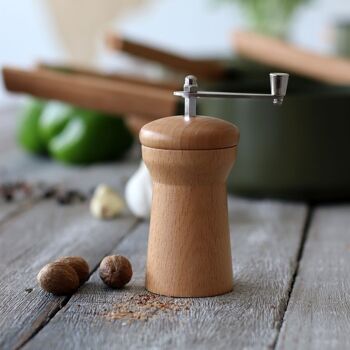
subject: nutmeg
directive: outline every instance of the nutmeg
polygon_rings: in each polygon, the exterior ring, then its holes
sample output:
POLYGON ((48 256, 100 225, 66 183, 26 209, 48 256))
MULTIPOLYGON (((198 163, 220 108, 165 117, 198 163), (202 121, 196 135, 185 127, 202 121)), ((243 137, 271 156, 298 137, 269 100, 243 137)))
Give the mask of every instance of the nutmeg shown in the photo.
POLYGON ((99 270, 99 274, 102 281, 107 285, 112 288, 117 288, 115 289, 121 288, 128 283, 131 279, 133 273, 131 264, 126 257, 117 255, 109 256, 104 258, 101 262, 99 270))
POLYGON ((69 265, 65 263, 61 262, 53 262, 46 265, 42 268, 37 276, 37 279, 41 287, 48 292, 57 295, 68 295, 74 293, 78 289, 79 285, 79 277, 75 270, 69 265))
POLYGON ((56 260, 56 262, 60 262, 68 264, 68 265, 74 269, 77 274, 79 278, 80 284, 81 285, 89 279, 89 275, 90 271, 89 270, 89 266, 85 259, 79 256, 68 256, 66 257, 62 257, 56 260))

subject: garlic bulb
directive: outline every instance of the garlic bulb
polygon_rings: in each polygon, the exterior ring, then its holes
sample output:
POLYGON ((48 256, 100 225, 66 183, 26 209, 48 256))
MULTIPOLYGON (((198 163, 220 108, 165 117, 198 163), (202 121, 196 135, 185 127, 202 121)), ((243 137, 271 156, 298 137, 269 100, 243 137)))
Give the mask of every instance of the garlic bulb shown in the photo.
POLYGON ((151 207, 152 193, 152 181, 149 172, 142 160, 138 169, 129 180, 126 185, 125 196, 127 204, 132 213, 136 216, 140 218, 149 218, 150 214, 151 207))
POLYGON ((90 208, 91 214, 95 217, 99 219, 109 219, 117 216, 124 210, 125 206, 124 202, 120 195, 111 188, 103 184, 102 184, 97 187, 95 191, 92 199, 90 203, 90 208))

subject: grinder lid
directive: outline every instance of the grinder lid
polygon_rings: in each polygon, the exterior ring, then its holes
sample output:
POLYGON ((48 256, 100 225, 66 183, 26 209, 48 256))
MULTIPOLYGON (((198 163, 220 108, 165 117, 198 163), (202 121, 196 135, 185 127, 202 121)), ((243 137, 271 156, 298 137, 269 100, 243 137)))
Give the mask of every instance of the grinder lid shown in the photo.
POLYGON ((143 126, 139 135, 141 144, 148 147, 152 148, 174 150, 207 150, 227 148, 237 146, 239 139, 239 130, 235 125, 229 122, 216 118, 204 116, 198 116, 192 117, 186 120, 183 116, 173 116, 155 120, 143 126))

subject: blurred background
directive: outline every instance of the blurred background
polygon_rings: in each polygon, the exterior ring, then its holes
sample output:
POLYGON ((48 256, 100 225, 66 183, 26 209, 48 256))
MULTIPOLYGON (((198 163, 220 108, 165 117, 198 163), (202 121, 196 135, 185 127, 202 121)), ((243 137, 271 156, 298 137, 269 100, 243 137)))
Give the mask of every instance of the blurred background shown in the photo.
MULTIPOLYGON (((124 48, 106 41, 106 33, 113 34, 148 47, 153 47, 189 60, 214 60, 217 66, 225 67, 227 74, 214 76, 203 72, 203 87, 210 90, 270 92, 267 73, 275 69, 288 71, 291 75, 287 101, 279 110, 267 102, 245 101, 231 102, 206 101, 199 106, 202 113, 226 119, 238 125, 241 130, 240 154, 235 171, 229 182, 230 189, 244 195, 298 198, 309 200, 350 199, 350 166, 347 161, 350 144, 347 131, 350 126, 350 60, 350 4, 349 0, 153 0, 45 0, 10 1, 0 0, 0 65, 31 69, 39 62, 50 65, 70 65, 84 69, 88 68, 103 74, 121 73, 171 86, 181 86, 184 76, 192 72, 171 67, 171 63, 150 59, 124 48), (260 34, 255 46, 256 37, 234 38, 234 32, 260 34)), ((22 95, 10 94, 1 80, 0 91, 0 108, 19 101, 22 95)), ((129 125, 136 136, 139 129, 150 118, 138 118, 136 124, 129 125)), ((66 161, 65 156, 57 156, 58 160, 66 161)), ((159 114, 155 105, 155 118, 159 114)), ((90 163, 86 160, 76 163, 90 163)), ((109 160, 107 156, 100 160, 109 160)))
MULTIPOLYGON (((114 1, 100 0, 77 1, 59 0, 29 0, 24 2, 19 0, 1 0, 0 5, 0 64, 28 66, 40 60, 66 60, 97 65, 107 70, 125 66, 130 70, 130 58, 120 57, 117 62, 117 55, 109 51, 103 43, 103 37, 107 29, 112 28, 128 37, 190 56, 226 58, 235 54, 231 39, 232 31, 238 28, 251 28, 257 26, 253 11, 250 15, 244 3, 254 3, 254 1, 234 0, 180 0, 176 1, 166 0, 118 0, 114 1)), ((350 4, 348 0, 334 0, 294 1, 296 5, 287 21, 274 7, 289 6, 293 1, 276 1, 259 1, 271 4, 261 11, 261 16, 266 16, 264 11, 268 13, 267 21, 271 22, 271 30, 279 34, 285 34, 294 43, 318 52, 331 53, 337 51, 336 34, 338 26, 350 18, 350 4), (273 28, 280 27, 282 22, 283 28, 273 28)), ((1 102, 7 101, 9 96, 2 87, 0 93, 1 102)), ((131 70, 139 72, 139 66, 135 65, 131 70)))

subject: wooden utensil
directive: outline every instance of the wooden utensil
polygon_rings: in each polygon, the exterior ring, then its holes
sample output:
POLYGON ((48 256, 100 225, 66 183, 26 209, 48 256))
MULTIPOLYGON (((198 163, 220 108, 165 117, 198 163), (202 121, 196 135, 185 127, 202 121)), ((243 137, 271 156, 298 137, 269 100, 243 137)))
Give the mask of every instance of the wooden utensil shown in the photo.
POLYGON ((109 33, 106 37, 106 45, 112 49, 123 52, 142 58, 159 63, 175 70, 188 74, 190 73, 202 78, 211 79, 218 79, 224 77, 227 72, 226 68, 223 65, 216 61, 210 60, 205 60, 191 59, 153 47, 142 44, 128 39, 113 33, 109 33))
POLYGON ((89 67, 78 66, 70 64, 55 64, 44 62, 39 62, 36 67, 39 70, 47 70, 59 72, 68 74, 72 74, 90 77, 100 78, 114 81, 130 83, 136 84, 142 86, 153 87, 165 89, 172 91, 179 89, 182 83, 174 80, 152 80, 147 78, 134 75, 130 75, 117 73, 104 73, 96 70, 89 67))
POLYGON ((134 136, 138 139, 141 128, 146 124, 154 120, 153 116, 139 115, 133 114, 129 114, 125 116, 125 122, 130 131, 134 134, 134 136))
POLYGON ((236 147, 238 140, 238 129, 233 125, 218 119, 197 116, 188 122, 181 115, 157 120, 146 125, 141 129, 140 138, 142 145, 142 156, 151 174, 153 181, 152 209, 148 250, 146 281, 146 288, 150 291, 162 295, 182 297, 199 297, 217 295, 231 291, 233 286, 231 253, 227 210, 226 179, 236 158, 236 147))
POLYGON ((233 44, 237 53, 242 56, 267 65, 283 69, 311 78, 328 83, 342 85, 350 85, 350 60, 334 57, 321 55, 301 49, 277 39, 250 32, 235 32, 233 36, 233 44))
POLYGON ((141 129, 140 136, 142 147, 142 157, 151 175, 153 183, 152 205, 146 274, 146 287, 149 291, 163 295, 181 297, 199 297, 219 295, 231 291, 233 286, 231 253, 227 207, 226 180, 235 161, 239 136, 238 128, 231 123, 215 118, 196 115, 196 97, 215 97, 268 98, 277 103, 282 101, 287 89, 288 74, 271 74, 271 94, 247 94, 199 91, 195 76, 186 77, 184 90, 175 94, 185 98, 185 115, 162 118, 147 124, 141 129))
POLYGON ((97 110, 112 114, 135 114, 151 116, 153 118, 161 117, 176 112, 177 103, 176 98, 166 89, 153 86, 140 85, 136 83, 114 80, 110 80, 94 76, 89 76, 77 74, 67 74, 59 72, 44 70, 28 70, 6 67, 2 70, 5 86, 8 90, 14 92, 27 93, 42 98, 60 100, 85 108, 97 110))

